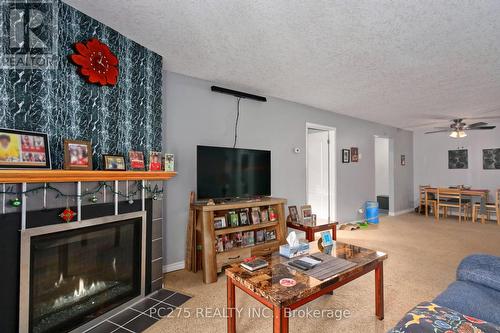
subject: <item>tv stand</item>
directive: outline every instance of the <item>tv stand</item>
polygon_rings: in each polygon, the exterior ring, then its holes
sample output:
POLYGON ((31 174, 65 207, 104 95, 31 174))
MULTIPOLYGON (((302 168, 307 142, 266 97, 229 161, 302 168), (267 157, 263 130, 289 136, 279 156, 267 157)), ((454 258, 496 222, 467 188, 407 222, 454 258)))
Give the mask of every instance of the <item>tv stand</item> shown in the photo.
POLYGON ((222 272, 223 267, 240 262, 249 257, 254 256, 263 256, 279 250, 279 245, 286 243, 286 218, 284 206, 288 200, 285 199, 266 197, 255 199, 244 199, 236 201, 227 201, 210 205, 206 203, 195 203, 190 206, 195 211, 196 217, 196 232, 197 248, 201 247, 201 257, 203 272, 203 281, 206 283, 213 283, 217 281, 217 273, 222 272), (218 237, 239 233, 261 231, 259 230, 270 231, 274 230, 277 239, 266 241, 259 243, 255 242, 253 245, 238 247, 218 252, 215 245, 218 237), (257 207, 264 209, 272 208, 276 215, 276 220, 246 225, 230 226, 227 216, 228 212, 233 211, 238 212, 245 209, 250 210, 257 207), (227 227, 219 229, 215 229, 214 224, 214 217, 226 216, 227 227))

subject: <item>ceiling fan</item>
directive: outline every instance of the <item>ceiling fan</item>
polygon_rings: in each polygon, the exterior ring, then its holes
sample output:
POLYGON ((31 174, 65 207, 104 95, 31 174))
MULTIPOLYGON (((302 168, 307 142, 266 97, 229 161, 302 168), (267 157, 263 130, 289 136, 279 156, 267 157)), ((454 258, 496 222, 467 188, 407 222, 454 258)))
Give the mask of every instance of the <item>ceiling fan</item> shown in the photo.
POLYGON ((450 137, 455 138, 462 138, 467 136, 466 131, 475 130, 490 130, 496 128, 496 126, 488 126, 488 123, 484 122, 477 122, 468 125, 462 121, 465 119, 454 119, 450 121, 453 123, 448 127, 436 127, 436 131, 425 132, 425 134, 437 133, 444 132, 450 132, 450 137))

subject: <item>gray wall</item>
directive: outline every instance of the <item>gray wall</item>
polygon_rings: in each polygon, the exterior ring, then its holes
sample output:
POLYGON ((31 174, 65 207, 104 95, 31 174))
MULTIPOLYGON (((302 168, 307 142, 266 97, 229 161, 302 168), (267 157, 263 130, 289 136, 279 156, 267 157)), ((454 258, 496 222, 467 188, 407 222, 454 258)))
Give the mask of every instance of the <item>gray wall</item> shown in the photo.
POLYGON ((500 128, 495 128, 497 129, 484 131, 471 131, 467 132, 468 136, 461 139, 450 138, 447 133, 441 133, 424 135, 424 131, 418 131, 414 132, 414 167, 415 201, 418 195, 418 186, 430 184, 434 186, 466 185, 478 188, 489 189, 491 198, 493 198, 493 191, 500 188, 500 170, 484 170, 482 163, 482 149, 500 148, 500 128), (468 169, 448 169, 448 150, 454 150, 459 148, 468 149, 468 153, 469 165, 468 169))
MULTIPOLYGON (((411 132, 353 118, 275 98, 269 98, 267 103, 245 100, 241 100, 241 109, 238 146, 244 148, 267 149, 272 151, 272 196, 287 198, 290 205, 303 205, 306 197, 306 156, 305 152, 306 122, 335 127, 337 136, 337 175, 338 217, 341 222, 353 220, 357 217, 357 210, 367 200, 375 200, 374 135, 394 138, 392 167, 395 175, 394 186, 394 211, 401 211, 413 207, 413 145, 411 132), (362 157, 358 163, 341 164, 340 149, 357 146, 362 157), (399 161, 401 153, 407 156, 407 165, 402 167, 399 161), (293 147, 301 147, 300 155, 293 152, 293 147)), ((189 191, 196 190, 196 148, 197 144, 224 146, 232 146, 234 124, 236 112, 236 98, 211 92, 210 87, 213 83, 169 72, 163 72, 164 116, 164 150, 175 155, 176 170, 180 173, 167 185, 165 243, 167 264, 174 264, 184 260, 189 191)), ((227 86, 234 89, 239 87, 227 86)))

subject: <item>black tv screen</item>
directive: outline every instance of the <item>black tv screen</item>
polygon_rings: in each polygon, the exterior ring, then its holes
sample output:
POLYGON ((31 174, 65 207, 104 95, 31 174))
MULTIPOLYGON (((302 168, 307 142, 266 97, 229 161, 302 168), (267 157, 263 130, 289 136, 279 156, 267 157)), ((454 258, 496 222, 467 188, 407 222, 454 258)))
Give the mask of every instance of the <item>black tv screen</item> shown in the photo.
POLYGON ((242 198, 271 195, 271 152, 263 150, 240 149, 219 147, 203 146, 197 146, 197 193, 198 199, 242 198))

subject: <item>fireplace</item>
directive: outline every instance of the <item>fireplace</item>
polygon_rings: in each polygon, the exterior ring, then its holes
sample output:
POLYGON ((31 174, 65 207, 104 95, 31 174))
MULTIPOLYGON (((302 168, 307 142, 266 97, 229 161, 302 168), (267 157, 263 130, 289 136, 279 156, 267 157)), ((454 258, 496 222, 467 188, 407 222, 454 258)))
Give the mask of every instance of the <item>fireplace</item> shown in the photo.
POLYGON ((112 310, 136 300, 145 293, 145 260, 146 212, 131 213, 104 217, 74 223, 54 225, 27 229, 21 232, 20 332, 38 333, 53 332, 69 332, 95 320, 100 316, 112 310))

